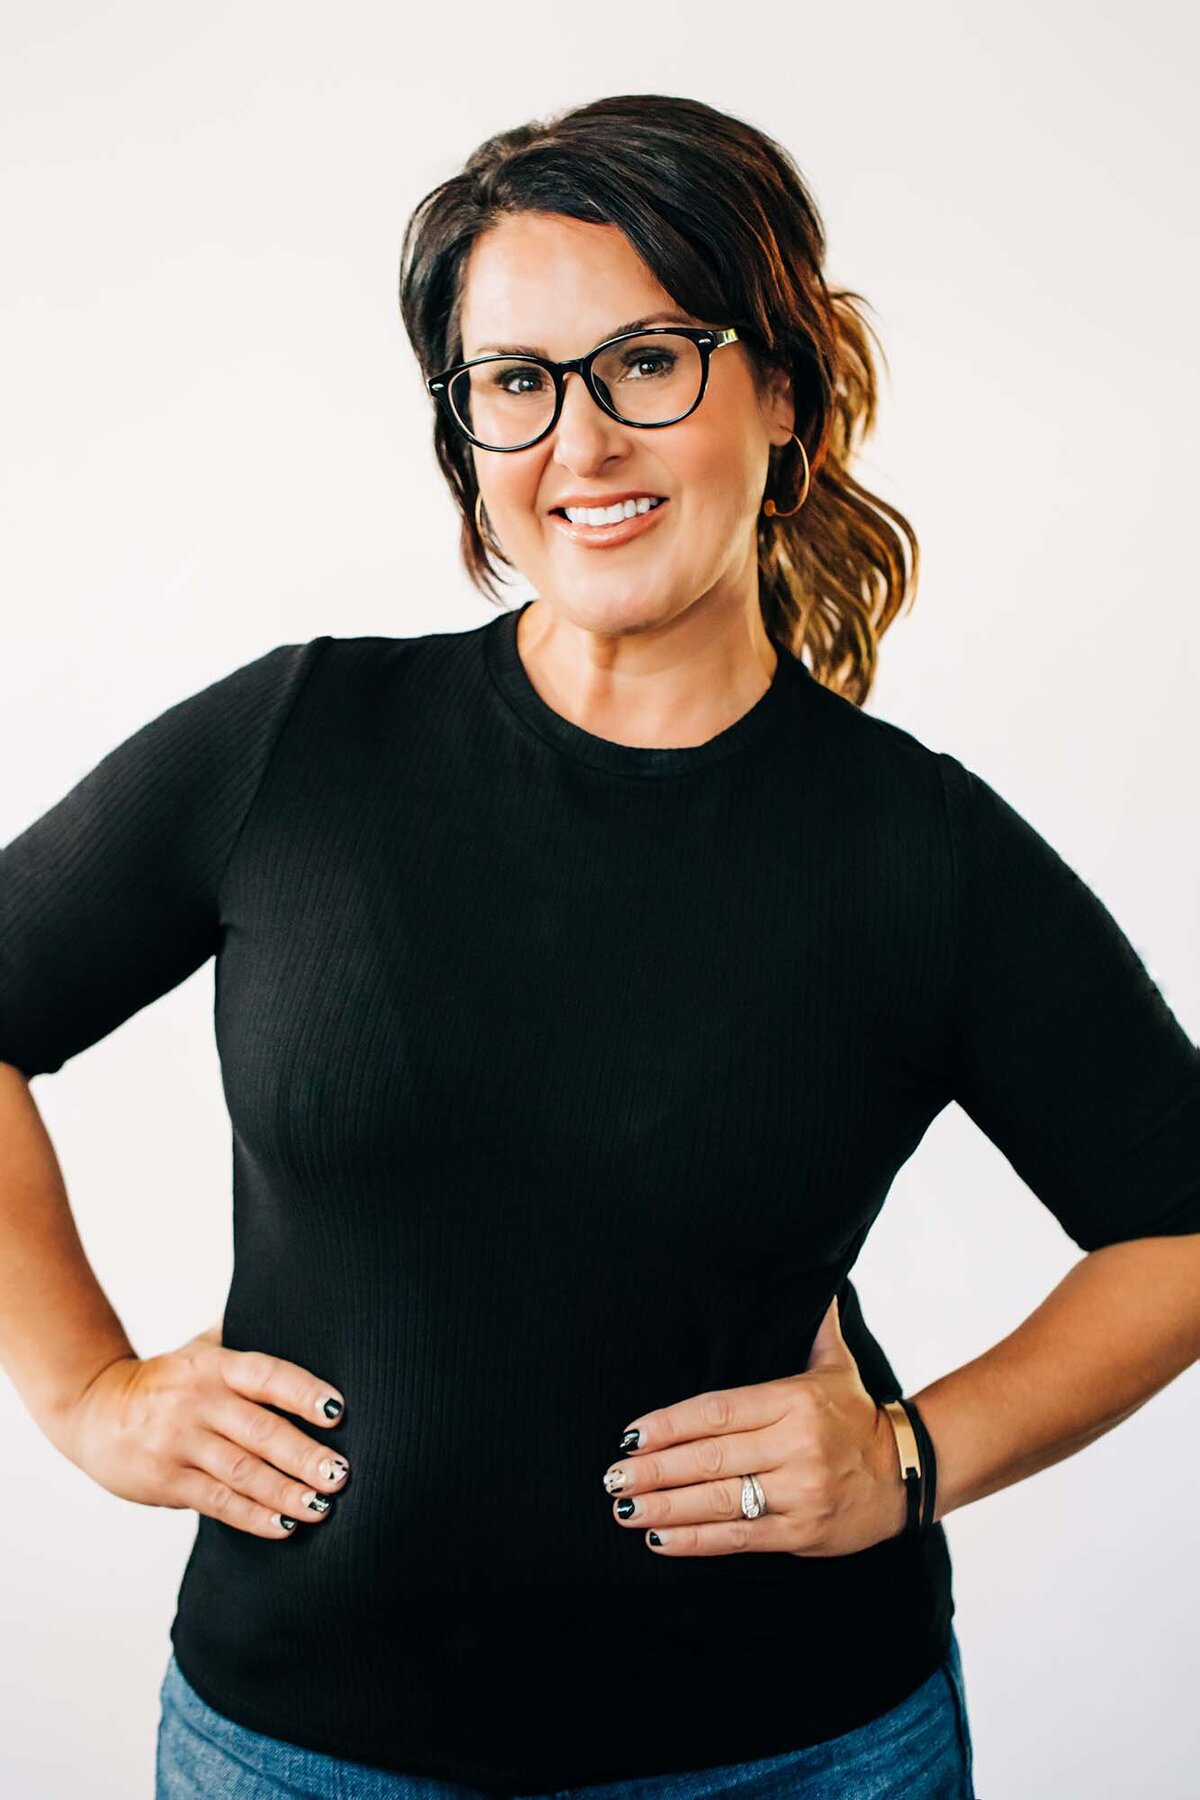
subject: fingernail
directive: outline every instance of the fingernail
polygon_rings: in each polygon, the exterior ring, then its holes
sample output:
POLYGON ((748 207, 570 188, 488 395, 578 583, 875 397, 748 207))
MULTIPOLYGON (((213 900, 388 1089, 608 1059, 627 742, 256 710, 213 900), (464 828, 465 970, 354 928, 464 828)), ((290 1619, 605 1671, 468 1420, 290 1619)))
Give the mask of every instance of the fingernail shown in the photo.
POLYGON ((617 1468, 608 1470, 603 1479, 603 1484, 607 1492, 611 1494, 616 1492, 624 1485, 625 1473, 622 1469, 617 1468))
POLYGON ((647 1540, 650 1545, 656 1547, 661 1547, 666 1540, 657 1532, 652 1530, 649 1531, 647 1540))
POLYGON ((343 1403, 332 1396, 324 1400, 320 1409, 326 1417, 332 1420, 340 1417, 343 1411, 343 1403))
POLYGON ((624 1454, 639 1447, 641 1435, 640 1430, 632 1427, 623 1434, 620 1444, 620 1452, 624 1454))
POLYGON ((304 1503, 309 1509, 319 1513, 327 1512, 331 1505, 331 1498, 312 1491, 304 1495, 304 1503))
POLYGON ((340 1456, 322 1461, 319 1465, 319 1472, 323 1478, 331 1481, 340 1480, 348 1471, 348 1464, 340 1456))
POLYGON ((636 1509, 636 1501, 632 1498, 625 1498, 618 1502, 615 1510, 618 1516, 624 1519, 633 1516, 636 1509))
POLYGON ((273 1515, 274 1522, 284 1529, 290 1532, 295 1526, 297 1522, 295 1519, 279 1514, 273 1515))

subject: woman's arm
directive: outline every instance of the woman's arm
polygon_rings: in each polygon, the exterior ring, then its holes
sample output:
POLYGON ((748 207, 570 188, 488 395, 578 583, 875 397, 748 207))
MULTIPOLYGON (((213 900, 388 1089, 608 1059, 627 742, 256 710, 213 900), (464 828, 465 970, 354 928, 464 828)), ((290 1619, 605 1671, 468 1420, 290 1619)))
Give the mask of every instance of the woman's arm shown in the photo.
POLYGON ((78 1235, 56 1154, 24 1075, 14 1066, 0 1062, 0 1364, 11 1378, 29 1414, 53 1443, 57 1422, 102 1368, 134 1352, 120 1321, 91 1268, 78 1235))
POLYGON ((1200 1233, 1179 1236, 1138 1238, 1101 1247, 1084 1256, 1017 1330, 978 1357, 912 1395, 927 1425, 937 1456, 936 1518, 1018 1481, 1075 1453, 1123 1420, 1200 1358, 1200 1233))

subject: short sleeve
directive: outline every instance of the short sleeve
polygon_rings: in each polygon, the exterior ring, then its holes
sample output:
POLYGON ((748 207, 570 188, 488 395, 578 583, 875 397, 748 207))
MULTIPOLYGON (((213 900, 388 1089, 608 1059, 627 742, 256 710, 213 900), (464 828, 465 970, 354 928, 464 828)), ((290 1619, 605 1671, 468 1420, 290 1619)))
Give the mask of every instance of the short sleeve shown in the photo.
POLYGON ((0 1058, 30 1077, 51 1072, 187 977, 217 950, 219 884, 286 716, 323 639, 279 646, 174 704, 107 753, 74 787, 0 851, 0 1058))
POLYGON ((939 755, 948 807, 956 875, 957 932, 948 1055, 951 1094, 1084 1251, 1136 1237, 1200 1233, 1200 1051, 1179 1022, 1129 940, 1100 899, 1032 826, 981 777, 944 752, 939 755))

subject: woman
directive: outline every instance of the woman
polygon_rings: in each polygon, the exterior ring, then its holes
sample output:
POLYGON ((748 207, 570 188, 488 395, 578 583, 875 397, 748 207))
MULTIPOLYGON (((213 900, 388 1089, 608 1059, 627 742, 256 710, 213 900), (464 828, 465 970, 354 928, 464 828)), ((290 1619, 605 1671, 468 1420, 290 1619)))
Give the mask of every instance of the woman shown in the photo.
POLYGON ((471 631, 282 644, 144 725, 3 852, 4 1281, 35 1269, 48 1302, 0 1324, 5 1364, 46 1435, 112 1493, 200 1514, 173 1627, 157 1755, 160 1796, 563 1794, 960 1800, 975 1790, 943 1517, 1081 1448, 1195 1358, 1200 1289, 1200 1057, 1103 904, 981 776, 864 711, 880 638, 913 588, 917 545, 906 519, 855 482, 849 463, 875 412, 875 367, 854 296, 827 290, 819 215, 788 155, 751 126, 684 98, 611 97, 489 140, 413 214, 403 250, 402 313, 436 406, 436 454, 462 513, 466 565, 494 596, 493 562, 523 570, 538 596, 471 631), (221 1327, 140 1360, 85 1263, 28 1087, 214 956, 217 1037, 234 1136, 235 1269, 221 1327), (849 1273, 897 1171, 951 1099, 969 1111, 1087 1254, 1026 1324, 985 1355, 908 1397, 861 1314, 849 1273))

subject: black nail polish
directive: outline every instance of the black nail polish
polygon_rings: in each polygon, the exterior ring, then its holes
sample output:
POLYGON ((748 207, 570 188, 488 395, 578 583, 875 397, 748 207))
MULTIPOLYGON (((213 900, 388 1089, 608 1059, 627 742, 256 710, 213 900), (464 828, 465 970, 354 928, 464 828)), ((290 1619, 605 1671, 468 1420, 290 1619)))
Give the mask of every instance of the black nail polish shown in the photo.
POLYGON ((620 1441, 620 1453, 624 1454, 637 1448, 640 1442, 640 1430, 635 1428, 625 1433, 620 1441))
POLYGON ((323 1404, 323 1410, 326 1416, 331 1419, 335 1419, 341 1416, 343 1409, 342 1403, 333 1398, 329 1398, 323 1404))
POLYGON ((651 1530, 648 1534, 648 1541, 652 1546, 661 1547, 661 1540, 657 1532, 651 1530))
POLYGON ((316 1512, 323 1513, 329 1510, 332 1502, 330 1497, 315 1493, 312 1498, 306 1502, 308 1508, 316 1512))
POLYGON ((617 1504, 616 1511, 618 1516, 622 1518, 628 1518, 633 1515, 635 1508, 635 1504, 634 1500, 630 1498, 620 1500, 617 1504))
POLYGON ((285 1515, 280 1515, 280 1524, 286 1530, 291 1531, 295 1526, 298 1521, 285 1515))

